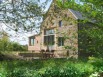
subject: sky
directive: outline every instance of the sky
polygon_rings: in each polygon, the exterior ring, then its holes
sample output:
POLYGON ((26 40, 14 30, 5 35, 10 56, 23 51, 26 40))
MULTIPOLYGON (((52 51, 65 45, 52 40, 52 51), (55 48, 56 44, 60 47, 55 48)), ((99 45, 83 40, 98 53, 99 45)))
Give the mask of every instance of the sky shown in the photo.
MULTIPOLYGON (((24 45, 28 44, 28 37, 37 33, 34 31, 26 33, 18 33, 12 30, 10 30, 6 27, 4 23, 0 23, 0 30, 3 30, 7 32, 10 36, 10 40, 16 42, 21 43, 19 44, 24 45)), ((48 3, 46 6, 45 11, 47 11, 50 5, 52 0, 49 2, 48 3)), ((40 0, 40 6, 41 4, 42 3, 46 1, 47 0, 40 0)), ((0 0, 0 1, 1 1, 2 0, 0 0)))

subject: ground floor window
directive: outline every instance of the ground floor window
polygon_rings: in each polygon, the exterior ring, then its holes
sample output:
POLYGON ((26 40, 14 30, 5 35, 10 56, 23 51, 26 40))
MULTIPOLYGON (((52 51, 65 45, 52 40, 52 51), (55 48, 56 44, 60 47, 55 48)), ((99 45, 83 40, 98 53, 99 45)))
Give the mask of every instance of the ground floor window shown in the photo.
POLYGON ((54 45, 54 35, 46 35, 48 36, 44 36, 44 44, 47 45, 54 45))
POLYGON ((35 38, 36 37, 30 37, 29 40, 29 44, 30 46, 34 46, 35 38))
POLYGON ((64 38, 62 37, 58 37, 58 46, 64 46, 64 38))

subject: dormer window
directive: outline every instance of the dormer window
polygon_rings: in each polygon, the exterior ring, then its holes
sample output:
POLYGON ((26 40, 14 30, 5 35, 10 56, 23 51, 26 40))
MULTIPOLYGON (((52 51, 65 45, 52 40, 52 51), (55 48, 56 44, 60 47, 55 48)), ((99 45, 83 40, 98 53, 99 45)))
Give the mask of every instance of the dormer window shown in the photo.
POLYGON ((62 27, 62 20, 60 20, 59 23, 59 27, 62 27))

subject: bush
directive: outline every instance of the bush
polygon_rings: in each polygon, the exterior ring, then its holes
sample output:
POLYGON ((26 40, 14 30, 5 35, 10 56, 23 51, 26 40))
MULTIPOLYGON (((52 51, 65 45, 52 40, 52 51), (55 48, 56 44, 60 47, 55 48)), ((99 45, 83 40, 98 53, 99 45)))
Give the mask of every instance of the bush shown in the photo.
POLYGON ((42 77, 76 77, 74 76, 79 77, 80 77, 79 74, 79 72, 76 68, 72 67, 65 67, 67 68, 63 67, 65 68, 52 67, 49 67, 42 69, 42 71, 40 70, 39 72, 41 76, 42 77), (41 72, 40 73, 40 71, 41 71, 41 72))
POLYGON ((96 69, 96 71, 103 70, 103 58, 101 58, 89 57, 88 63, 92 64, 96 69))
POLYGON ((98 62, 97 58, 95 61, 93 59, 92 61, 90 60, 87 62, 77 61, 73 61, 75 60, 71 61, 69 59, 69 62, 66 58, 65 60, 63 59, 59 60, 61 59, 51 59, 49 60, 44 60, 40 61, 42 60, 26 61, 15 61, 7 62, 7 61, 0 63, 2 67, 0 67, 0 77, 86 77, 93 76, 95 73, 96 71, 96 74, 102 74, 103 70, 103 65, 101 63, 103 62, 101 61, 98 62), (95 63, 97 60, 97 62, 95 65, 94 61, 95 63), (99 67, 96 66, 100 65, 99 66, 99 67))
POLYGON ((70 62, 67 62, 63 64, 62 67, 57 67, 60 65, 56 66, 52 67, 52 66, 47 67, 41 70, 43 71, 39 73, 42 75, 40 76, 45 77, 86 77, 90 75, 92 72, 93 74, 93 66, 89 64, 85 64, 81 63, 77 64, 79 63, 75 64, 70 62))
MULTIPOLYGON (((0 77, 7 77, 7 71, 2 67, 0 67, 0 77)), ((0 66, 1 66, 1 65, 0 64, 0 66)))
POLYGON ((24 67, 20 68, 16 68, 12 71, 9 71, 9 73, 7 77, 39 77, 39 75, 37 71, 35 70, 24 67))

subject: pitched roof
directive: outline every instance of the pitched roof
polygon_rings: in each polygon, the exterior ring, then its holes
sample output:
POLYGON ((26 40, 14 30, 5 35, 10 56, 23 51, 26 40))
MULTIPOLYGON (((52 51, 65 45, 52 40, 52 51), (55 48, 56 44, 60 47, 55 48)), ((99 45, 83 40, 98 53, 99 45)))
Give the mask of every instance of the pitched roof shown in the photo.
POLYGON ((69 11, 73 14, 76 19, 78 19, 83 20, 84 18, 80 12, 78 11, 72 10, 74 9, 69 9, 69 11))

